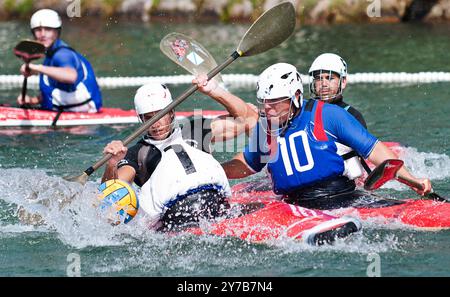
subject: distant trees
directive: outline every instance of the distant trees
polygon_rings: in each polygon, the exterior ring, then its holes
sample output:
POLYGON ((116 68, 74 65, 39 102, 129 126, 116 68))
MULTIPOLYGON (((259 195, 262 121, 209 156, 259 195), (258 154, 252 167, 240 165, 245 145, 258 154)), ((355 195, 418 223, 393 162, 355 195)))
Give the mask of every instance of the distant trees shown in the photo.
POLYGON ((439 0, 413 0, 411 4, 407 7, 405 13, 402 18, 402 22, 420 21, 430 12, 433 7, 439 0))
MULTIPOLYGON (((262 12, 275 4, 285 0, 151 0, 0 0, 0 20, 13 19, 17 18, 28 19, 34 11, 41 8, 50 7, 69 17, 73 17, 70 8, 77 4, 79 14, 93 16, 100 16, 107 17, 125 15, 131 17, 138 17, 147 22, 152 19, 161 20, 169 16, 176 16, 185 17, 192 21, 199 20, 203 17, 210 20, 218 19, 227 22, 238 20, 248 21, 258 17, 262 12)), ((419 22, 423 20, 428 16, 427 20, 431 21, 435 19, 450 21, 450 0, 295 0, 290 0, 297 4, 297 15, 301 22, 316 24, 317 23, 354 22, 378 21, 384 16, 388 21, 419 22), (429 14, 435 5, 436 9, 433 14, 429 14), (372 12, 376 15, 377 19, 373 16, 372 12)))

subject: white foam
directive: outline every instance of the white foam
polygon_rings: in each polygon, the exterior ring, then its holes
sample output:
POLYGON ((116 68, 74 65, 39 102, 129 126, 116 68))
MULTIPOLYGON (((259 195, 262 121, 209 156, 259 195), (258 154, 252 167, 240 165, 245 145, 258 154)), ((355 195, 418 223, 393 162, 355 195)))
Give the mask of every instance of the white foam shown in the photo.
MULTIPOLYGON (((0 172, 0 187, 4 189, 2 199, 8 203, 12 203, 22 208, 29 214, 38 214, 45 222, 41 229, 57 233, 58 238, 64 243, 77 248, 82 248, 88 246, 108 246, 125 244, 131 240, 130 234, 141 234, 146 232, 147 230, 133 221, 129 224, 114 227, 98 216, 97 209, 93 206, 97 199, 97 189, 98 183, 89 182, 84 186, 80 184, 67 181, 60 177, 48 176, 43 170, 27 169, 5 169, 0 172)), ((21 232, 35 231, 35 227, 28 225, 30 220, 24 220, 15 230, 21 232)), ((5 230, 13 230, 11 225, 5 230)))
MULTIPOLYGON (((161 264, 171 271, 190 271, 201 266, 218 265, 230 268, 242 265, 240 256, 243 252, 248 257, 245 263, 250 266, 262 260, 254 255, 259 253, 259 249, 253 244, 234 238, 222 238, 214 236, 200 236, 190 235, 170 236, 149 231, 146 227, 145 217, 139 215, 128 224, 113 227, 97 216, 96 208, 92 205, 96 201, 98 181, 88 182, 85 186, 65 181, 62 177, 50 176, 43 170, 31 169, 2 169, 0 173, 0 186, 3 190, 2 200, 20 206, 30 212, 37 213, 43 217, 45 225, 37 227, 27 225, 7 223, 0 227, 1 235, 29 232, 55 232, 58 238, 65 244, 79 249, 91 246, 115 246, 123 248, 137 259, 135 265, 147 271, 156 270, 161 264), (62 205, 64 200, 71 200, 70 204, 62 205), (223 251, 227 251, 227 255, 218 257, 223 251), (223 257, 227 258, 227 262, 223 263, 223 257)), ((364 231, 351 236, 348 240, 339 241, 333 246, 316 247, 288 239, 269 242, 261 256, 266 258, 272 253, 288 253, 305 252, 318 253, 332 251, 338 251, 343 253, 380 252, 400 249, 399 240, 395 235, 387 235, 379 239, 366 236, 366 232, 373 233, 380 225, 370 228, 364 223, 364 231)), ((100 263, 93 268, 93 273, 118 272, 129 269, 130 261, 113 263, 105 259, 104 265, 100 263)), ((437 159, 449 162, 447 156, 439 155, 437 159)), ((429 161, 431 157, 423 157, 429 161)))
MULTIPOLYGON (((414 176, 419 177, 429 178, 432 182, 436 180, 443 180, 450 177, 450 158, 448 155, 442 154, 423 152, 419 152, 416 148, 410 147, 405 147, 400 150, 399 157, 401 159, 405 162, 405 165, 414 176)), ((396 181, 390 181, 381 188, 392 189, 399 191, 404 191, 409 189, 407 186, 396 181)))
POLYGON ((441 180, 450 177, 450 157, 444 154, 430 153, 424 152, 420 152, 415 148, 409 147, 404 150, 402 155, 406 165, 416 176, 425 176, 433 180, 441 180))
POLYGON ((39 227, 28 225, 6 224, 8 225, 4 225, 0 226, 0 234, 4 235, 5 234, 17 234, 27 232, 47 232, 48 230, 47 228, 43 227, 39 227))

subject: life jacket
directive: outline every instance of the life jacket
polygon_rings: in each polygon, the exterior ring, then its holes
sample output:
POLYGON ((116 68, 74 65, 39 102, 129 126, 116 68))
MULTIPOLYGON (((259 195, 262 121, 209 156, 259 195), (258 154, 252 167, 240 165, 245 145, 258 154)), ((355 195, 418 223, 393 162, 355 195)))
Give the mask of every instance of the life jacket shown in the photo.
MULTIPOLYGON (((342 175, 345 176, 351 180, 353 180, 359 177, 363 174, 363 169, 361 164, 359 155, 351 148, 336 141, 337 153, 343 158, 344 162, 345 169, 342 175)), ((326 134, 323 127, 322 117, 323 101, 318 101, 318 103, 315 114, 314 119, 314 135, 316 135, 316 138, 326 140, 327 138, 326 134)), ((313 105, 311 101, 308 102, 309 106, 305 108, 312 110, 313 105)), ((350 104, 345 107, 343 107, 347 112, 350 107, 350 104)))
POLYGON ((275 194, 287 194, 299 189, 310 186, 318 182, 342 175, 344 171, 344 163, 342 157, 336 153, 337 149, 334 139, 329 139, 326 134, 323 128, 323 124, 321 119, 323 102, 318 104, 317 112, 314 115, 312 111, 316 101, 314 100, 307 100, 301 111, 301 116, 297 116, 292 119, 281 135, 277 137, 276 151, 274 154, 271 149, 270 160, 268 160, 267 169, 271 175, 275 194), (313 122, 314 117, 316 123, 313 122))
POLYGON ((53 66, 53 60, 54 56, 59 50, 64 49, 72 51, 79 61, 81 65, 73 65, 76 70, 78 75, 76 84, 69 84, 61 83, 48 77, 47 75, 40 74, 40 87, 42 99, 41 108, 49 110, 68 111, 91 112, 95 112, 99 111, 102 105, 101 93, 92 67, 87 59, 63 42, 59 40, 52 48, 47 51, 44 65, 49 66, 53 66))
POLYGON ((209 154, 194 148, 185 142, 182 138, 180 129, 176 128, 170 137, 161 141, 157 141, 147 138, 146 141, 150 146, 143 146, 138 153, 138 163, 140 168, 137 174, 143 183, 140 194, 140 205, 149 216, 158 220, 166 210, 170 208, 175 202, 186 197, 186 193, 193 194, 197 191, 202 191, 208 188, 219 190, 226 196, 231 195, 229 183, 222 166, 209 154), (156 164, 152 165, 151 172, 148 169, 148 158, 156 155, 155 160, 156 164), (159 159, 156 154, 160 155, 159 159))

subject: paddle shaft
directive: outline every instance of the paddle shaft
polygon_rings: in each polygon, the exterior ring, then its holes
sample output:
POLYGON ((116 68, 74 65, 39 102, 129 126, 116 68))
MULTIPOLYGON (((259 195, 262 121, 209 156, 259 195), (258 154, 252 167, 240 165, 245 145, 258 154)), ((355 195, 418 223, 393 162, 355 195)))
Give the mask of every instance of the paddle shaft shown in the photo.
MULTIPOLYGON (((25 102, 25 98, 27 90, 27 76, 24 76, 24 78, 22 88, 22 92, 21 94, 22 98, 22 102, 25 102)), ((31 70, 29 68, 29 62, 31 61, 25 61, 26 63, 26 71, 27 71, 31 70)))
MULTIPOLYGON (((292 34, 295 28, 295 10, 293 4, 289 2, 284 2, 273 7, 260 16, 245 33, 238 46, 236 51, 232 53, 228 59, 220 65, 216 67, 207 74, 208 81, 239 57, 256 55, 264 52, 280 44, 292 34)), ((124 140, 124 145, 128 145, 131 141, 145 132, 157 121, 182 102, 193 93, 197 90, 197 86, 193 85, 173 102, 154 116, 150 120, 146 122, 134 133, 124 140)), ((66 180, 79 182, 83 185, 92 173, 107 162, 113 156, 107 153, 103 158, 87 169, 79 176, 66 178, 66 180)))
MULTIPOLYGON (((401 182, 409 186, 411 186, 419 189, 423 191, 424 187, 421 183, 418 183, 410 179, 405 177, 401 177, 397 176, 396 179, 401 182)), ((426 196, 432 199, 445 202, 450 202, 450 199, 443 197, 434 192, 434 191, 432 188, 430 192, 426 196)))
POLYGON ((396 178, 399 181, 409 186, 411 186, 417 188, 421 190, 423 190, 424 186, 421 184, 414 181, 410 179, 405 177, 401 177, 397 175, 396 178))
MULTIPOLYGON (((46 50, 44 45, 36 41, 26 40, 22 40, 15 46, 14 50, 14 54, 23 60, 25 64, 25 71, 28 72, 30 71, 29 64, 32 60, 39 59, 44 55, 46 50)), ((27 89, 27 76, 24 76, 21 95, 22 97, 22 102, 25 102, 25 100, 27 89)), ((24 104, 23 103, 24 107, 29 107, 29 104, 24 104)))
MULTIPOLYGON (((126 146, 149 129, 156 122, 173 109, 180 104, 187 98, 195 92, 199 88, 195 85, 193 85, 188 89, 175 100, 166 107, 153 116, 150 120, 146 121, 139 129, 134 132, 123 141, 124 146, 126 146)), ((236 50, 227 60, 213 69, 207 74, 208 80, 212 78, 242 55, 236 50)), ((107 154, 103 157, 93 165, 84 171, 85 174, 89 176, 94 172, 100 167, 104 165, 112 156, 111 154, 107 154)))

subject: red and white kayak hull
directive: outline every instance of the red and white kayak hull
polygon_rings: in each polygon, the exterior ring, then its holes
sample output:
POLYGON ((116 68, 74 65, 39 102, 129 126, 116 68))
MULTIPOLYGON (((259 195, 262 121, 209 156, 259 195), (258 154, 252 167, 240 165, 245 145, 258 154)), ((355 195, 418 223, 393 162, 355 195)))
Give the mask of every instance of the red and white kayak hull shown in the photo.
POLYGON ((386 207, 376 208, 348 208, 333 212, 333 214, 340 215, 350 215, 355 216, 364 221, 372 220, 382 224, 389 224, 393 222, 396 222, 415 229, 429 231, 435 231, 439 230, 450 229, 450 203, 431 200, 425 200, 405 199, 403 204, 386 207))
MULTIPOLYGON (((256 243, 285 239, 293 239, 313 245, 320 245, 333 242, 339 238, 344 238, 361 229, 361 223, 357 219, 345 216, 340 218, 324 213, 320 211, 312 210, 275 200, 266 200, 262 199, 256 203, 261 203, 261 207, 254 211, 234 218, 227 218, 203 228, 199 227, 186 229, 185 232, 198 235, 207 234, 220 236, 235 237, 251 242, 256 243)), ((239 199, 239 204, 245 205, 243 200, 239 199)), ((256 202, 247 200, 249 204, 256 202)), ((232 204, 237 202, 232 200, 232 204)))
MULTIPOLYGON (((100 112, 96 113, 66 112, 62 112, 55 126, 99 125, 116 124, 134 124, 138 123, 138 119, 134 110, 124 110, 116 108, 102 108, 100 112)), ((51 126, 56 116, 57 112, 37 109, 28 109, 0 106, 0 127, 40 127, 51 126)), ((208 118, 213 118, 226 113, 222 111, 213 111, 207 110, 200 113, 196 111, 195 115, 199 114, 203 117, 208 118)), ((178 119, 189 117, 194 115, 194 112, 177 112, 176 114, 178 119)))
MULTIPOLYGON (((363 221, 375 221, 383 224, 398 223, 416 229, 433 231, 434 230, 450 229, 450 203, 424 199, 404 199, 393 205, 378 207, 353 207, 343 208, 326 212, 336 217, 347 216, 355 217, 363 221)), ((272 200, 277 201, 277 196, 270 190, 264 189, 270 185, 261 183, 244 183, 233 186, 234 195, 233 200, 241 202, 248 201, 268 201, 272 200)), ((318 210, 309 210, 313 212, 318 210)))

